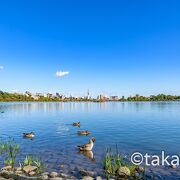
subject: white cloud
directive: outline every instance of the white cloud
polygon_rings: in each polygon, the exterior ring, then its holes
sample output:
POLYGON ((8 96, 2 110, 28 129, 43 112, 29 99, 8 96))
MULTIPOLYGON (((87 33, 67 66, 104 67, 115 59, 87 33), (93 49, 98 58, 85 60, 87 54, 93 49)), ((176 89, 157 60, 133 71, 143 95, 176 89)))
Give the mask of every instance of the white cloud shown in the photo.
POLYGON ((69 72, 67 71, 57 71, 56 74, 57 77, 62 77, 69 74, 69 72))
POLYGON ((0 65, 0 70, 4 69, 4 66, 0 65))

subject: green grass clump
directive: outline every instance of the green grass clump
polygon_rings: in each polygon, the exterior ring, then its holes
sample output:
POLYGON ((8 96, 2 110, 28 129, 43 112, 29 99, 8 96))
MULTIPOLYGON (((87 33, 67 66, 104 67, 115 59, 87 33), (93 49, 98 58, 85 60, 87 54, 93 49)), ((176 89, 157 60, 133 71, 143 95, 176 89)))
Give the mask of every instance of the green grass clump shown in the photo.
MULTIPOLYGON (((4 160, 4 164, 6 165, 10 165, 13 169, 15 165, 15 161, 18 154, 20 154, 20 145, 15 142, 14 140, 10 139, 0 144, 0 156, 1 154, 4 160)), ((38 174, 44 171, 46 167, 43 164, 40 160, 32 158, 34 157, 30 155, 26 155, 25 159, 21 162, 19 160, 19 167, 23 168, 24 166, 33 165, 37 167, 37 169, 36 173, 38 174)))
POLYGON ((14 140, 10 140, 6 142, 5 142, 0 145, 0 154, 5 156, 4 160, 4 164, 9 165, 13 168, 15 164, 15 160, 18 153, 19 155, 20 151, 20 148, 19 150, 20 145, 15 143, 15 141, 14 140))
POLYGON ((105 161, 105 172, 107 175, 111 175, 115 176, 118 169, 123 166, 126 166, 126 163, 118 152, 117 148, 116 147, 116 151, 114 154, 111 150, 111 149, 108 148, 106 152, 105 161))
POLYGON ((37 167, 36 173, 39 174, 45 170, 45 167, 42 162, 38 159, 34 159, 33 156, 29 155, 27 155, 24 160, 22 164, 21 162, 21 166, 34 165, 37 167))
POLYGON ((139 172, 138 168, 139 167, 133 164, 129 161, 123 157, 122 157, 118 151, 118 149, 116 146, 116 151, 114 152, 109 148, 108 147, 106 153, 105 157, 104 164, 105 175, 108 177, 115 177, 119 176, 118 171, 121 167, 127 167, 125 168, 129 169, 131 177, 133 177, 135 179, 139 179, 139 178, 144 176, 141 174, 145 172, 139 172), (138 174, 138 178, 137 176, 138 174))
POLYGON ((34 163, 36 165, 37 169, 37 171, 36 171, 38 174, 44 171, 45 167, 40 160, 35 160, 34 163))
POLYGON ((24 164, 23 162, 24 166, 25 166, 34 164, 33 163, 33 157, 31 155, 27 155, 25 159, 24 160, 24 164))

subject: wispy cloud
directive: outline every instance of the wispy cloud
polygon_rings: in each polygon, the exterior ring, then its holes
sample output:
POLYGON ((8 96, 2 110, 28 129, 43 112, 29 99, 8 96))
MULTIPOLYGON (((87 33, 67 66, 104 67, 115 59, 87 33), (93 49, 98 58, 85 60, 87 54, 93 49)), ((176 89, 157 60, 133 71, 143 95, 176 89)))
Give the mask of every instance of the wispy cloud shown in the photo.
POLYGON ((56 74, 57 77, 62 77, 69 74, 69 71, 57 71, 56 74))
POLYGON ((0 70, 4 69, 4 66, 0 65, 0 70))

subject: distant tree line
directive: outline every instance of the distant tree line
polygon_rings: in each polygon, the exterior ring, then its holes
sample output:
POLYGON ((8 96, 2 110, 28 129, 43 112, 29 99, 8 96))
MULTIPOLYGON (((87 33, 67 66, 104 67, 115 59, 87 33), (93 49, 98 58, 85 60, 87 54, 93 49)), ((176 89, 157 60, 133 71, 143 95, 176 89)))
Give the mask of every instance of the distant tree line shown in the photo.
POLYGON ((20 94, 16 93, 11 93, 0 91, 0 102, 17 101, 31 101, 48 102, 55 102, 64 101, 62 102, 71 101, 93 101, 89 99, 79 98, 78 99, 73 97, 68 97, 62 98, 64 99, 54 96, 56 97, 51 97, 37 96, 37 94, 35 99, 33 96, 20 94))
POLYGON ((167 95, 163 94, 156 95, 152 95, 148 97, 142 96, 137 94, 134 96, 132 96, 125 98, 123 95, 121 99, 120 97, 120 101, 175 101, 180 100, 180 96, 167 95))
POLYGON ((27 95, 22 95, 14 93, 9 93, 1 91, 0 92, 0 101, 31 101, 35 100, 31 97, 25 96, 27 95))
MULTIPOLYGON (((15 93, 11 93, 0 91, 0 100, 1 102, 12 101, 39 101, 44 102, 53 101, 57 102, 58 101, 89 101, 100 102, 109 101, 107 100, 102 101, 95 99, 91 99, 77 98, 79 99, 72 97, 67 97, 63 99, 56 97, 47 97, 39 96, 38 99, 35 99, 31 96, 24 95, 15 93)), ((152 95, 148 97, 143 96, 136 94, 138 95, 132 96, 130 96, 126 98, 123 95, 118 101, 153 101, 176 101, 180 100, 180 96, 167 95, 163 94, 156 95, 152 95)))

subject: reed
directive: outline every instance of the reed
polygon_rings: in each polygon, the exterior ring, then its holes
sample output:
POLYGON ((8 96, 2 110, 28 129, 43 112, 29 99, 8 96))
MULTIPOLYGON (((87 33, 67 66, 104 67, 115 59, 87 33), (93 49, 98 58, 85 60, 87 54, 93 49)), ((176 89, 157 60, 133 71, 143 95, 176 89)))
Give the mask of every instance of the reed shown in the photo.
MULTIPOLYGON (((129 172, 131 178, 135 179, 139 179, 139 178, 143 179, 144 175, 144 171, 141 170, 140 172, 139 167, 133 164, 127 159, 122 156, 119 152, 117 146, 116 147, 115 151, 112 151, 111 148, 107 148, 104 162, 104 166, 105 174, 108 178, 111 177, 116 177, 120 176, 119 171, 120 168, 123 167, 127 169, 130 173, 129 172)), ((126 174, 125 176, 127 176, 126 174)))
POLYGON ((13 168, 15 164, 15 160, 18 153, 19 155, 20 151, 19 149, 20 145, 18 144, 16 144, 14 140, 10 140, 6 142, 5 142, 0 145, 0 154, 5 156, 4 160, 4 164, 9 165, 13 168))
POLYGON ((32 165, 33 163, 33 157, 31 155, 27 155, 25 159, 23 164, 25 165, 23 166, 32 165))

